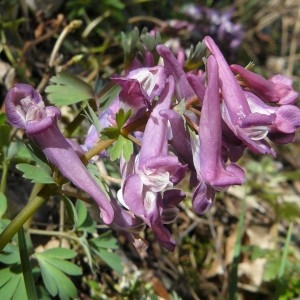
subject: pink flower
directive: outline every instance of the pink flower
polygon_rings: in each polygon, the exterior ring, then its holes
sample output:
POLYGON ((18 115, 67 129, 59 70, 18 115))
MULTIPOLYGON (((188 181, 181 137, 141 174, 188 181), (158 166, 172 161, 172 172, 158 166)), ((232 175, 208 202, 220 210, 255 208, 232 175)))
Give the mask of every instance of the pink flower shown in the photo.
POLYGON ((236 64, 230 66, 232 71, 241 75, 245 79, 249 89, 255 94, 265 101, 270 102, 277 103, 282 105, 287 104, 292 104, 296 102, 298 96, 297 92, 293 90, 292 85, 292 80, 285 76, 281 75, 276 75, 271 77, 267 80, 261 76, 250 71, 236 64))

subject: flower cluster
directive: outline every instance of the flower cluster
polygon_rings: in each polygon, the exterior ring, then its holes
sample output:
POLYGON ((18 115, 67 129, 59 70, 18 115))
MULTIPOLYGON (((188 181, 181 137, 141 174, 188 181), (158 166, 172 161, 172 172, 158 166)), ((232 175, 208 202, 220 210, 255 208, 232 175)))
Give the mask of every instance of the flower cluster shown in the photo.
POLYGON ((210 36, 214 38, 218 43, 222 43, 223 45, 228 44, 227 46, 233 51, 237 49, 240 45, 244 36, 244 32, 240 23, 235 23, 232 19, 234 13, 234 9, 230 8, 224 11, 212 8, 204 7, 198 4, 188 4, 183 6, 182 10, 185 15, 198 24, 197 29, 200 29, 202 36, 210 36))
MULTIPOLYGON (((102 128, 116 127, 117 112, 122 109, 131 113, 123 127, 132 128, 131 134, 136 142, 131 158, 120 157, 120 173, 122 177, 122 183, 116 197, 108 196, 96 185, 70 144, 63 138, 54 121, 59 114, 56 108, 44 106, 39 94, 27 85, 16 85, 8 94, 6 100, 6 111, 9 122, 18 127, 25 129, 30 138, 43 150, 49 161, 57 167, 65 177, 94 198, 100 209, 102 220, 113 227, 126 233, 133 240, 137 232, 145 224, 151 227, 158 241, 167 249, 174 250, 175 242, 165 224, 173 223, 178 213, 178 204, 185 198, 185 194, 178 185, 184 177, 189 176, 190 187, 193 191, 192 206, 197 213, 203 213, 209 209, 213 203, 216 191, 223 191, 234 185, 244 184, 245 176, 243 169, 236 164, 246 148, 255 153, 276 155, 269 142, 288 143, 294 140, 296 130, 300 125, 300 109, 294 105, 298 95, 293 89, 291 80, 281 75, 277 75, 267 80, 243 67, 236 65, 229 66, 220 50, 211 37, 207 36, 202 40, 208 51, 208 55, 205 59, 205 70, 195 70, 186 72, 184 68, 184 56, 180 52, 176 58, 169 48, 162 44, 156 45, 155 53, 145 52, 143 61, 135 59, 130 67, 123 76, 116 76, 111 79, 121 87, 120 92, 108 108, 101 112, 99 119, 102 128), (142 119, 144 126, 140 126, 142 119)), ((96 144, 99 134, 93 125, 86 136, 85 146, 90 149, 96 144)))
POLYGON ((218 9, 205 7, 195 3, 191 3, 184 5, 180 8, 179 12, 184 15, 184 20, 174 19, 167 21, 165 25, 161 29, 161 31, 172 33, 172 37, 177 34, 181 36, 181 41, 188 40, 189 43, 195 43, 207 36, 211 36, 221 49, 225 56, 231 60, 234 60, 236 52, 239 48, 241 44, 245 34, 241 24, 233 21, 234 8, 230 8, 224 11, 218 9))

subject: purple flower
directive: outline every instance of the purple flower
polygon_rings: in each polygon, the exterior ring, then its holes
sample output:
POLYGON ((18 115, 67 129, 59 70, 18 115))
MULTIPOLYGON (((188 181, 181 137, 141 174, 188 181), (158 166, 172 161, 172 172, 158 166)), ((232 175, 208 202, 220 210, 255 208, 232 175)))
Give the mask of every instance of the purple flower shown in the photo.
POLYGON ((170 143, 174 148, 174 150, 179 159, 185 164, 187 164, 191 170, 194 170, 192 155, 192 151, 189 133, 186 127, 184 122, 184 118, 172 109, 168 109, 160 112, 160 115, 169 121, 171 129, 172 135, 170 138, 170 143))
POLYGON ((231 70, 241 75, 245 79, 247 84, 251 91, 262 99, 267 102, 277 103, 282 105, 287 104, 293 104, 297 100, 298 94, 292 87, 292 80, 285 76, 281 75, 276 75, 271 77, 267 80, 261 76, 250 71, 238 65, 231 65, 231 70))
POLYGON ((154 98, 160 95, 165 86, 166 76, 164 68, 160 66, 149 68, 141 68, 135 69, 128 73, 127 77, 113 77, 112 80, 120 85, 122 89, 119 94, 120 107, 126 110, 131 109, 133 115, 135 115, 141 111, 144 111, 151 108, 151 104, 154 98))
MULTIPOLYGON (((199 128, 199 141, 193 140, 194 163, 197 173, 199 184, 194 193, 193 202, 194 209, 198 212, 202 212, 211 206, 214 195, 214 189, 218 189, 223 190, 232 185, 244 183, 244 171, 234 163, 225 164, 222 155, 222 138, 221 115, 221 111, 219 89, 218 65, 214 56, 210 56, 207 60, 207 65, 208 85, 206 90, 202 107, 199 128)), ((196 83, 192 80, 192 86, 196 83)))
POLYGON ((296 129, 300 127, 300 109, 293 105, 270 106, 264 102, 258 97, 250 92, 246 91, 245 92, 246 97, 251 109, 252 114, 245 118, 242 123, 241 127, 255 126, 256 121, 260 125, 262 115, 269 119, 269 122, 265 122, 266 125, 261 128, 261 133, 263 137, 267 136, 271 140, 277 143, 289 143, 293 141, 295 137, 296 129))
POLYGON ((230 8, 224 11, 206 7, 201 6, 198 4, 188 4, 183 6, 182 11, 195 25, 196 29, 190 33, 193 38, 197 41, 204 36, 212 36, 213 38, 221 48, 229 57, 233 58, 235 52, 238 48, 243 40, 244 32, 240 23, 235 23, 231 20, 234 13, 234 9, 230 8))
POLYGON ((168 154, 168 143, 167 139, 168 123, 167 119, 161 116, 160 112, 170 108, 172 98, 174 91, 174 82, 173 77, 169 77, 164 90, 156 106, 151 114, 145 129, 142 141, 142 146, 140 152, 136 158, 134 166, 127 166, 126 173, 129 174, 125 180, 122 187, 122 199, 130 211, 141 218, 150 226, 162 245, 170 250, 174 250, 174 243, 168 230, 163 226, 162 215, 165 215, 166 209, 170 210, 173 203, 164 199, 166 190, 170 189, 184 177, 186 167, 181 164, 176 156, 168 154), (130 169, 132 169, 132 173, 130 174, 130 169))
POLYGON ((96 182, 92 178, 78 156, 75 151, 63 136, 59 130, 56 123, 56 119, 60 117, 60 111, 55 107, 51 106, 45 107, 44 103, 39 93, 29 85, 23 84, 16 84, 8 93, 5 100, 5 107, 8 121, 17 128, 24 129, 31 140, 38 146, 39 146, 51 163, 58 168, 62 175, 68 179, 76 186, 90 195, 95 200, 99 207, 103 221, 108 224, 112 222, 114 217, 114 212, 109 200, 96 182))
POLYGON ((217 188, 221 189, 236 184, 242 184, 244 180, 244 171, 234 163, 230 163, 229 165, 225 166, 221 156, 222 152, 222 139, 221 116, 218 73, 218 66, 216 60, 213 56, 210 56, 207 61, 208 84, 203 103, 199 127, 200 151, 200 171, 204 181, 217 188))
MULTIPOLYGON (((130 71, 125 77, 117 76, 113 77, 112 80, 121 86, 121 90, 110 106, 103 111, 99 116, 100 126, 104 128, 115 125, 115 116, 119 109, 123 109, 126 111, 131 110, 131 115, 127 122, 129 123, 142 116, 144 112, 151 109, 153 100, 160 95, 165 86, 166 76, 164 68, 159 66, 149 68, 141 67, 130 71)), ((93 147, 99 139, 99 134, 93 124, 89 129, 84 145, 89 149, 93 147)))
POLYGON ((264 139, 264 137, 261 133, 262 127, 267 131, 267 125, 269 125, 271 121, 270 116, 257 114, 255 115, 256 119, 255 125, 249 123, 249 127, 242 126, 243 120, 251 115, 251 110, 243 90, 231 70, 220 50, 211 38, 207 36, 204 40, 204 42, 215 58, 217 62, 219 71, 218 71, 222 96, 223 100, 222 107, 222 116, 227 125, 238 138, 252 151, 256 153, 271 154, 275 156, 275 152, 271 147, 264 139))
POLYGON ((157 45, 156 49, 159 55, 163 58, 164 62, 164 66, 166 70, 166 74, 168 75, 172 75, 174 77, 176 85, 175 88, 177 98, 179 101, 183 99, 187 100, 187 99, 191 98, 195 94, 189 83, 187 79, 187 76, 183 69, 183 67, 176 58, 173 54, 169 48, 163 45, 157 45))
MULTIPOLYGON (((117 98, 109 107, 102 111, 98 117, 99 122, 100 126, 102 129, 110 126, 115 125, 115 116, 118 111, 120 108, 120 103, 117 98)), ((88 149, 90 149, 95 146, 95 144, 99 141, 99 137, 100 133, 99 133, 94 125, 91 125, 89 129, 86 137, 84 142, 84 146, 88 149)))

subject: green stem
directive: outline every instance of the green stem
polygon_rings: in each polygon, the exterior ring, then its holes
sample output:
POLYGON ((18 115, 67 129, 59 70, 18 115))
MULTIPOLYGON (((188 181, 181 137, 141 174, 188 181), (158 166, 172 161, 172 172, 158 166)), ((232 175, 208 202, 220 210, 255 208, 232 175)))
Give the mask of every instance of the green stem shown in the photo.
POLYGON ((27 296, 28 299, 32 300, 36 300, 38 299, 36 290, 35 285, 30 258, 28 250, 27 245, 26 239, 23 227, 22 226, 18 232, 18 239, 20 256, 22 269, 25 285, 27 296))
POLYGON ((238 265, 241 252, 241 246, 245 223, 246 205, 246 195, 245 195, 242 200, 241 207, 241 211, 237 229, 237 236, 235 246, 234 248, 233 259, 232 267, 229 278, 230 282, 229 283, 229 300, 236 300, 237 298, 238 273, 238 265))
MULTIPOLYGON (((28 200, 28 202, 30 202, 37 196, 40 191, 44 188, 45 184, 39 183, 35 183, 32 189, 30 196, 28 200)), ((33 216, 34 215, 30 216, 28 220, 24 223, 24 228, 26 229, 30 228, 31 223, 33 216)))
POLYGON ((5 160, 4 159, 2 166, 2 175, 0 188, 0 192, 5 193, 6 186, 7 180, 8 171, 9 167, 9 162, 5 160))
POLYGON ((80 238, 74 235, 72 235, 72 232, 62 232, 45 230, 33 229, 29 229, 28 232, 29 234, 34 235, 34 234, 37 235, 52 236, 56 236, 60 238, 63 238, 73 240, 79 243, 80 243, 80 238))
POLYGON ((42 204, 44 204, 49 194, 53 191, 53 187, 52 185, 48 185, 43 188, 43 192, 36 196, 30 201, 27 204, 3 231, 0 236, 0 251, 2 251, 5 246, 9 243, 12 238, 29 218, 36 212, 38 208, 40 208, 42 204))
POLYGON ((284 274, 287 262, 287 259, 289 247, 291 240, 293 229, 293 223, 292 221, 289 225, 284 247, 281 259, 279 270, 277 275, 278 283, 276 286, 276 295, 274 299, 279 299, 279 297, 281 294, 284 283, 284 274))
POLYGON ((102 151, 108 147, 114 142, 117 140, 115 139, 110 139, 106 140, 101 140, 92 148, 86 152, 85 153, 81 158, 82 162, 86 164, 90 159, 96 155, 97 155, 102 151))

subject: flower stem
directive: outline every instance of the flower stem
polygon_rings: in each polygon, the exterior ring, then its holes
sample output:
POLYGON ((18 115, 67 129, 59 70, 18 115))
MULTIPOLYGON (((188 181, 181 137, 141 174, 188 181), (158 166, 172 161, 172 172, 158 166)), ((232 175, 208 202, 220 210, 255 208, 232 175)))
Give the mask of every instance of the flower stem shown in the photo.
MULTIPOLYGON (((35 183, 33 187, 29 198, 28 201, 29 202, 33 201, 40 191, 44 188, 45 184, 39 183, 35 183)), ((29 228, 33 217, 33 215, 31 215, 26 221, 24 224, 24 228, 27 229, 29 228)))
POLYGON ((44 204, 48 197, 53 191, 53 185, 48 185, 43 188, 41 192, 37 195, 30 201, 27 204, 3 231, 0 236, 0 251, 4 250, 3 249, 9 242, 12 238, 29 218, 36 212, 38 208, 40 208, 42 204, 44 204))
POLYGON ((90 159, 96 155, 97 155, 102 151, 112 144, 112 143, 116 141, 116 139, 110 139, 106 140, 101 140, 92 148, 86 152, 85 153, 81 158, 81 160, 84 162, 82 163, 87 163, 90 159))
POLYGON ((238 282, 238 264, 241 253, 242 241, 243 234, 245 229, 245 218, 247 205, 246 204, 246 192, 245 190, 245 194, 242 200, 241 206, 241 210, 239 220, 237 227, 237 233, 236 240, 234 248, 233 256, 233 260, 232 267, 229 278, 229 297, 228 299, 232 300, 236 300, 238 296, 237 294, 238 282))
POLYGON ((6 160, 4 160, 2 164, 2 174, 0 186, 0 192, 5 193, 6 186, 8 173, 9 166, 9 162, 6 160))

